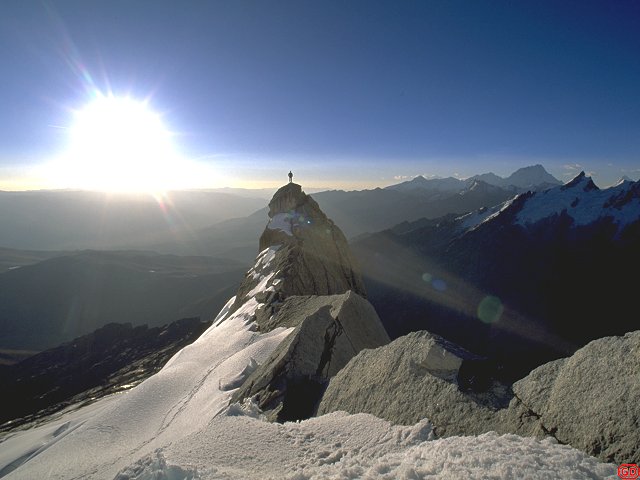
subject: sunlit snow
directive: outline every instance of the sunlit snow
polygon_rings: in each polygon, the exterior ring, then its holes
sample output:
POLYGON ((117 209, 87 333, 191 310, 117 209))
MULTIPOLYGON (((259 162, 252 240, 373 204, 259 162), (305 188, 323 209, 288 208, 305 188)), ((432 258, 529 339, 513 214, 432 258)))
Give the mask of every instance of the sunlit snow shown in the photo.
MULTIPOLYGON (((476 437, 458 437, 436 440, 427 419, 412 426, 396 426, 367 414, 350 415, 340 412, 297 423, 276 424, 265 421, 257 407, 249 400, 242 404, 228 405, 233 392, 274 350, 292 330, 279 328, 267 333, 257 333, 254 315, 260 304, 256 297, 260 289, 256 288, 242 306, 232 313, 235 297, 227 303, 208 330, 197 340, 177 353, 160 372, 128 391, 108 397, 35 428, 11 434, 0 442, 0 475, 10 479, 67 479, 71 478, 135 480, 162 479, 266 479, 447 478, 614 478, 615 468, 574 449, 551 441, 490 433, 476 437)), ((276 249, 262 251, 252 272, 264 279, 275 275, 271 265, 276 249)))

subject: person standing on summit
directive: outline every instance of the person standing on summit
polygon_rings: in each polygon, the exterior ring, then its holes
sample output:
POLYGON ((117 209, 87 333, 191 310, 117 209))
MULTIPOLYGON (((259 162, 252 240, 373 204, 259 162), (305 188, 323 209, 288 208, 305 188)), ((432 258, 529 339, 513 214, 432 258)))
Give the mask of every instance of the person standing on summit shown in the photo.
POLYGON ((288 173, 289 183, 292 183, 293 173, 291 171, 288 173))

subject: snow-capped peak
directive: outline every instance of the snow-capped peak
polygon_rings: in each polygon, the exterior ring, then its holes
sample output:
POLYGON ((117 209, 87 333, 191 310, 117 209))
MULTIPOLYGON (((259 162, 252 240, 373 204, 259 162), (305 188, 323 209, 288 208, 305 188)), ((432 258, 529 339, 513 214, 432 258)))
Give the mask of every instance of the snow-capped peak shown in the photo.
POLYGON ((458 217, 459 225, 466 231, 472 230, 483 224, 499 218, 508 210, 513 213, 516 208, 514 224, 523 226, 532 225, 543 219, 564 213, 571 217, 575 226, 586 225, 609 216, 620 229, 630 223, 640 220, 640 182, 625 180, 612 187, 604 189, 598 188, 590 177, 582 172, 566 184, 542 191, 517 196, 506 202, 487 209, 483 209, 458 217))
POLYGON ((623 175, 613 186, 616 187, 625 184, 633 183, 633 180, 629 177, 627 175, 623 175))
POLYGON ((560 187, 562 190, 573 189, 580 189, 584 191, 598 190, 600 189, 596 186, 591 177, 586 175, 584 171, 581 171, 577 176, 567 183, 560 187))
POLYGON ((554 177, 546 171, 542 165, 539 164, 521 168, 504 180, 507 185, 512 185, 521 188, 531 188, 536 186, 545 184, 550 185, 557 185, 561 183, 554 177))
POLYGON ((611 217, 620 228, 640 218, 640 192, 635 183, 626 182, 606 189, 599 189, 590 177, 583 172, 564 185, 536 193, 526 200, 516 216, 515 223, 523 226, 535 223, 541 220, 564 212, 574 220, 574 225, 586 225, 606 217, 611 217))
POLYGON ((462 189, 465 185, 464 181, 458 179, 453 177, 448 177, 444 178, 440 177, 425 178, 424 176, 420 175, 408 181, 386 187, 387 189, 400 191, 423 190, 446 191, 456 191, 462 189))

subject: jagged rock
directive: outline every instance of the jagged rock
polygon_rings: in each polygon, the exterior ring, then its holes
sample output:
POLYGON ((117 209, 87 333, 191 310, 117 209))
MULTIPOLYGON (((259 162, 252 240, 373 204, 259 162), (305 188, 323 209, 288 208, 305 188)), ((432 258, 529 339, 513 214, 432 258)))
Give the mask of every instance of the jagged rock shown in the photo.
POLYGON ((262 410, 267 411, 269 419, 281 421, 307 418, 313 414, 326 382, 346 365, 353 356, 363 349, 376 347, 388 343, 389 339, 375 311, 368 301, 350 291, 342 295, 320 296, 293 296, 287 299, 274 315, 260 321, 260 329, 265 332, 278 327, 293 327, 294 331, 278 346, 269 359, 247 378, 242 387, 234 394, 233 401, 239 401, 253 396, 262 410))
MULTIPOLYGON (((291 295, 327 295, 340 294, 350 290, 366 298, 365 288, 358 268, 342 232, 320 209, 317 203, 302 191, 301 186, 292 182, 277 191, 269 205, 269 222, 260 238, 259 249, 263 252, 271 250, 275 255, 269 257, 269 271, 273 274, 270 285, 275 293, 273 300, 282 301, 291 295)), ((238 292, 236 303, 236 308, 244 303, 248 295, 253 292, 262 280, 253 268, 247 275, 238 292)))
POLYGON ((253 267, 248 271, 228 313, 243 312, 251 327, 264 333, 277 328, 289 328, 293 330, 264 363, 225 381, 221 388, 229 390, 237 388, 232 401, 240 401, 252 396, 271 420, 281 421, 308 418, 313 414, 328 380, 363 348, 374 348, 389 342, 389 338, 374 309, 364 297, 365 292, 360 273, 353 259, 344 235, 320 209, 315 201, 304 193, 299 185, 291 183, 277 190, 269 206, 269 221, 260 239, 260 252, 253 267))
POLYGON ((433 423, 435 433, 440 436, 464 434, 477 434, 494 429, 495 411, 508 403, 510 396, 506 387, 483 377, 483 363, 482 359, 439 337, 424 331, 411 333, 375 350, 364 350, 355 357, 331 380, 318 408, 318 415, 342 410, 352 413, 370 413, 395 423, 410 425, 426 417, 433 423))
POLYGON ((548 363, 536 369, 528 376, 512 385, 517 398, 537 419, 540 426, 559 440, 603 460, 618 463, 637 461, 640 457, 640 386, 637 380, 640 369, 640 330, 618 337, 606 337, 591 342, 579 350, 570 358, 548 363))
POLYGON ((400 338, 381 348, 363 351, 355 357, 331 380, 318 408, 318 415, 341 410, 353 413, 369 413, 396 423, 411 424, 425 417, 433 423, 435 433, 440 436, 461 435, 474 435, 490 431, 540 437, 549 436, 605 461, 619 464, 633 462, 640 458, 640 387, 636 379, 640 368, 640 330, 621 337, 606 337, 593 341, 570 357, 550 362, 532 371, 528 376, 512 385, 513 391, 489 378, 475 391, 465 388, 465 363, 476 371, 477 357, 427 332, 416 332, 400 338))

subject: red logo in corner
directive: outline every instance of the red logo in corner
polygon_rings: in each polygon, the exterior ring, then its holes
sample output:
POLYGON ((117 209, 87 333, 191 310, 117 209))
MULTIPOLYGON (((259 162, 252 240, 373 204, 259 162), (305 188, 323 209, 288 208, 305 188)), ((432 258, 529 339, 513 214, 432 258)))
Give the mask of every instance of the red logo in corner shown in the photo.
POLYGON ((637 464, 623 464, 618 467, 617 474, 621 479, 628 480, 633 480, 637 479, 640 475, 639 468, 637 464))

